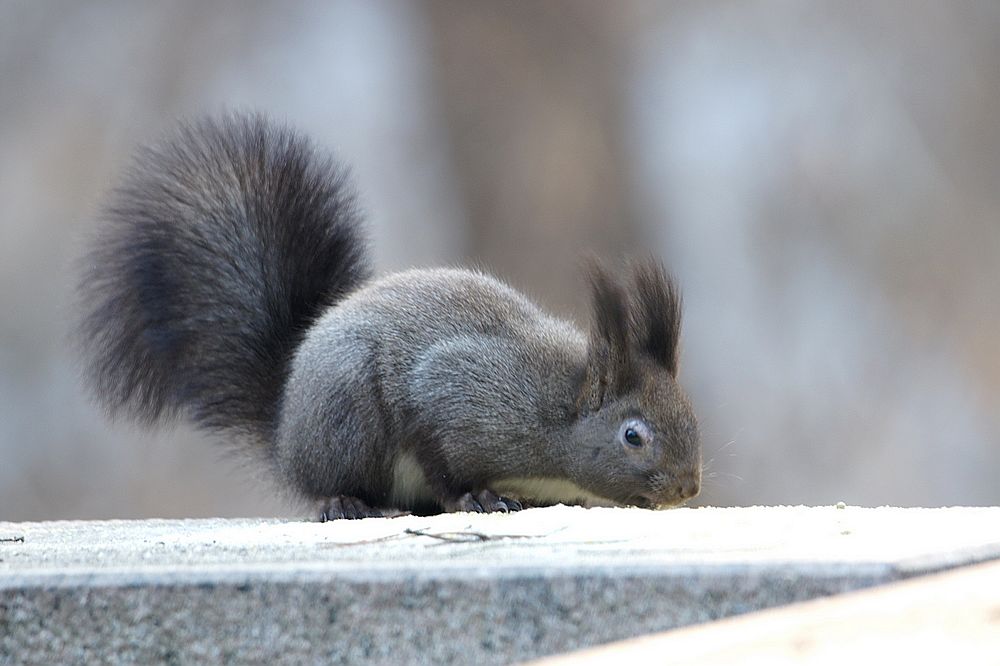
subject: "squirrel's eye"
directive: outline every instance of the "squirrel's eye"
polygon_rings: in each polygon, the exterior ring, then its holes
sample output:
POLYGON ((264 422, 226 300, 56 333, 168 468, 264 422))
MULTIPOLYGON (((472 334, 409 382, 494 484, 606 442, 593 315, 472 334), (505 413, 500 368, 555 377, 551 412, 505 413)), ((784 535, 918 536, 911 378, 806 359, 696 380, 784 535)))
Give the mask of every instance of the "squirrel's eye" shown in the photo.
POLYGON ((640 449, 653 444, 653 436, 650 428, 641 418, 632 418, 627 420, 621 425, 618 436, 620 444, 629 449, 640 449))

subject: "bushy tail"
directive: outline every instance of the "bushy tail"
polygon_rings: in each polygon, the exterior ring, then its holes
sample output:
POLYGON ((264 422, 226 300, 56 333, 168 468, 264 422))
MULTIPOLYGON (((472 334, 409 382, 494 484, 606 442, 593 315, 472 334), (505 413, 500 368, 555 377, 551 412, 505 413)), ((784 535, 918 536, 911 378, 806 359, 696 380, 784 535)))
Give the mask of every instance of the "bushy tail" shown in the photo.
POLYGON ((109 205, 94 248, 87 257, 80 288, 83 310, 79 330, 86 376, 107 412, 149 425, 180 414, 208 430, 225 432, 267 443, 271 440, 291 357, 311 322, 325 309, 370 277, 370 263, 356 202, 343 169, 315 151, 310 142, 289 129, 272 124, 260 115, 232 115, 185 124, 164 142, 142 151, 109 205))

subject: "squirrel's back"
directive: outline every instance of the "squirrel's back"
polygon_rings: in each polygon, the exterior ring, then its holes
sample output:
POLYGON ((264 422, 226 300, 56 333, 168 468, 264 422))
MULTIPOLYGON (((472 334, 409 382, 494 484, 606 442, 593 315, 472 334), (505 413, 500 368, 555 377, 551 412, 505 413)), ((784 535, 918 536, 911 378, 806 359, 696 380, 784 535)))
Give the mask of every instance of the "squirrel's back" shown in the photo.
POLYGON ((524 338, 552 335, 560 338, 560 344, 569 344, 571 340, 579 343, 582 352, 586 338, 570 323, 552 316, 520 292, 494 276, 476 270, 461 268, 422 268, 393 273, 369 282, 339 303, 336 311, 331 310, 326 316, 350 316, 348 312, 355 311, 369 319, 382 315, 399 331, 401 326, 409 338, 422 337, 430 341, 461 334, 524 338))
MULTIPOLYGON (((550 315, 521 293, 495 277, 475 270, 456 268, 431 268, 402 271, 372 280, 325 312, 303 341, 297 363, 313 369, 322 363, 340 363, 340 357, 328 353, 345 339, 378 341, 370 353, 380 369, 379 375, 389 377, 392 384, 403 381, 428 350, 451 339, 463 337, 503 342, 533 358, 538 364, 528 364, 526 370, 537 365, 547 372, 584 365, 586 354, 586 338, 573 324, 550 315)), ((392 386, 386 386, 386 394, 392 394, 392 386)))
POLYGON ((291 357, 309 326, 323 310, 363 284, 370 276, 369 260, 354 197, 341 167, 317 153, 307 139, 258 115, 232 115, 185 124, 159 144, 143 150, 105 210, 105 223, 86 261, 80 288, 84 310, 79 331, 87 379, 108 412, 148 424, 182 413, 211 431, 234 431, 259 442, 270 442, 291 357))

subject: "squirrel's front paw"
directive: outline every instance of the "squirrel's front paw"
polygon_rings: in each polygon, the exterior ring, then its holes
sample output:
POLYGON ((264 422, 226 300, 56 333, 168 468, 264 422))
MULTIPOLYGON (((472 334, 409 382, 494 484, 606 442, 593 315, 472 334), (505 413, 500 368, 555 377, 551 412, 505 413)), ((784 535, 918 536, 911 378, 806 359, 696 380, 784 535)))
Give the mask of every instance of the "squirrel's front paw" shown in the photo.
POLYGON ((360 499, 344 495, 321 499, 319 503, 319 518, 320 522, 339 519, 359 519, 369 517, 383 517, 382 511, 370 507, 360 499))
POLYGON ((521 510, 522 506, 517 500, 500 496, 488 489, 475 493, 467 493, 445 505, 445 509, 450 512, 467 512, 488 513, 499 512, 506 513, 521 510))

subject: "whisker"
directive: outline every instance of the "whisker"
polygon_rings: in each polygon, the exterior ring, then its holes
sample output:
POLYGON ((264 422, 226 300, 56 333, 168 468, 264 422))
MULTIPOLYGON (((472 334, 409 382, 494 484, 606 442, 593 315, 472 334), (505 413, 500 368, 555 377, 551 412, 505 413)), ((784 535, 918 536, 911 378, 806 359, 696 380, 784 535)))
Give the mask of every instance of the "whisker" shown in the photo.
POLYGON ((737 440, 734 438, 722 445, 715 453, 719 453, 727 448, 732 445, 736 443, 737 440))

